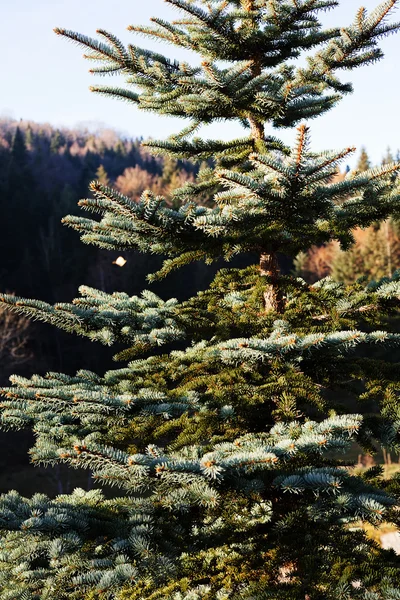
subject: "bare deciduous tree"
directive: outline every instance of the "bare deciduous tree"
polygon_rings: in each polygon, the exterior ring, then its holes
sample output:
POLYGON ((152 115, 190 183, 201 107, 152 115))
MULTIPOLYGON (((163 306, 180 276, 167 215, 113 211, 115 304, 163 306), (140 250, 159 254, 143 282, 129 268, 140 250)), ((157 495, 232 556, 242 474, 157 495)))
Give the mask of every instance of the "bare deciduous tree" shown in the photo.
POLYGON ((30 321, 24 317, 6 310, 4 306, 0 306, 0 353, 1 369, 3 372, 18 364, 25 362, 32 357, 32 353, 28 346, 30 321))

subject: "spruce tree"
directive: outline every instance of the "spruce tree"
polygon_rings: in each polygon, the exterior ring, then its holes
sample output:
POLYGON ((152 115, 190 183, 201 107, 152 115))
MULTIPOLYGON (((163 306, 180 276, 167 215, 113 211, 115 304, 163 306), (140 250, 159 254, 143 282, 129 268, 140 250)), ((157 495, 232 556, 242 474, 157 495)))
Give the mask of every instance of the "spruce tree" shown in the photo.
POLYGON ((371 167, 371 163, 367 152, 365 147, 361 147, 361 151, 357 162, 356 169, 357 172, 361 172, 368 171, 371 167))
POLYGON ((34 142, 34 135, 32 129, 30 125, 29 124, 25 131, 25 143, 27 147, 31 150, 33 148, 34 142))
POLYGON ((245 269, 221 268, 209 288, 183 302, 161 299, 149 290, 134 298, 123 292, 106 293, 83 285, 75 301, 53 305, 4 295, 1 300, 13 310, 116 348, 115 358, 123 364, 102 375, 82 369, 73 376, 54 372, 28 379, 13 375, 11 387, 3 390, 2 419, 3 428, 31 427, 36 435, 31 457, 34 463, 88 468, 98 483, 117 486, 120 492, 106 498, 99 489, 51 498, 38 494, 29 500, 12 491, 1 498, 0 599, 231 600, 309 600, 336 599, 393 600, 400 597, 399 559, 364 536, 361 523, 399 522, 397 480, 384 481, 379 466, 357 475, 345 453, 353 441, 372 452, 376 443, 399 450, 400 382, 396 353, 400 338, 386 317, 399 311, 400 275, 369 285, 358 283, 348 287, 325 278, 312 286, 279 272, 279 255, 294 256, 316 244, 338 240, 345 249, 352 244, 352 230, 396 214, 400 196, 393 174, 400 166, 392 164, 334 181, 339 163, 353 150, 317 153, 310 150, 310 127, 303 123, 328 111, 353 89, 338 73, 374 62, 382 56, 377 40, 400 27, 385 20, 399 1, 386 0, 369 14, 362 7, 349 27, 323 29, 318 15, 338 4, 335 0, 166 0, 183 14, 174 24, 155 18, 151 26, 129 29, 196 52, 203 61, 194 67, 131 44, 126 48, 113 34, 99 29, 100 41, 58 28, 56 32, 84 46, 96 72, 126 74, 129 88, 93 87, 94 91, 135 103, 141 109, 190 119, 184 130, 164 141, 148 141, 147 148, 173 158, 208 161, 197 177, 165 199, 146 190, 138 203, 99 182, 91 183, 92 196, 79 204, 101 218, 67 217, 63 221, 80 233, 84 242, 112 250, 135 250, 165 256, 163 265, 150 282, 194 261, 212 262, 250 253, 256 264, 245 269), (244 126, 244 137, 227 142, 194 137, 202 123, 237 120, 244 126), (292 128, 300 123, 293 149, 269 133, 271 128, 292 128), (211 194, 215 205, 198 205, 196 198, 211 194), (294 61, 303 52, 309 53, 304 67, 294 61))
POLYGON ((96 177, 97 179, 101 184, 105 186, 109 186, 110 185, 110 181, 107 173, 105 169, 103 164, 100 164, 96 172, 96 177))
POLYGON ((59 130, 56 130, 53 134, 51 138, 50 145, 50 152, 54 154, 57 154, 65 142, 64 138, 59 130))
POLYGON ((393 160, 393 155, 390 147, 388 146, 386 150, 386 154, 384 156, 382 160, 382 165, 392 164, 394 159, 393 160))
POLYGON ((13 138, 10 153, 10 159, 9 170, 12 171, 13 175, 17 176, 18 170, 20 171, 26 167, 27 157, 27 150, 25 142, 24 137, 19 127, 17 127, 13 138))

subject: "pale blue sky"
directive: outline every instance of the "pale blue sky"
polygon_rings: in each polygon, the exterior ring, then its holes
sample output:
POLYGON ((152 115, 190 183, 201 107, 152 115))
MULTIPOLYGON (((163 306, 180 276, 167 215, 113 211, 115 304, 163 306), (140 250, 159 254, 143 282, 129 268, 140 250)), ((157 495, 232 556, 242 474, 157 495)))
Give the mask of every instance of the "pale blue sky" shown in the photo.
MULTIPOLYGON (((164 137, 181 127, 181 122, 138 111, 134 106, 92 94, 87 88, 97 80, 88 73, 89 63, 81 58, 83 50, 53 34, 53 27, 60 26, 93 36, 97 27, 106 28, 125 41, 134 41, 143 46, 162 49, 162 44, 139 38, 126 31, 127 25, 134 23, 146 24, 151 16, 173 17, 177 13, 161 0, 16 0, 12 2, 5 0, 1 9, 0 38, 1 74, 0 117, 8 116, 73 127, 80 124, 97 123, 113 128, 127 136, 164 137)), ((386 55, 384 59, 375 65, 342 75, 354 82, 355 92, 327 115, 311 122, 314 150, 365 145, 374 161, 380 160, 387 147, 400 148, 400 33, 384 39, 381 43, 386 55)), ((361 4, 370 10, 376 6, 378 0, 342 0, 340 7, 324 15, 326 25, 348 25, 361 4)), ((207 133, 208 137, 228 138, 244 132, 238 125, 214 124, 207 133)), ((179 58, 188 55, 166 46, 165 53, 179 58)), ((292 134, 278 132, 286 142, 292 140, 292 134)), ((99 81, 113 83, 113 79, 107 78, 99 81)))

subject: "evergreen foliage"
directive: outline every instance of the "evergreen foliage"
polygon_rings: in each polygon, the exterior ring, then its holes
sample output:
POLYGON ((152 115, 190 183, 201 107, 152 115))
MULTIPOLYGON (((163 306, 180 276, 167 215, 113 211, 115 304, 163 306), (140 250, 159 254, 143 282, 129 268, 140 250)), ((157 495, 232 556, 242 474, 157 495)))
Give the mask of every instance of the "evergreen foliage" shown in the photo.
POLYGON ((367 152, 365 147, 362 147, 361 150, 359 158, 356 166, 356 170, 357 172, 361 172, 368 171, 371 167, 371 163, 367 152))
POLYGON ((209 161, 196 178, 165 198, 147 189, 138 202, 99 181, 91 183, 92 197, 79 201, 82 207, 100 215, 100 220, 69 215, 63 221, 81 233, 83 241, 111 250, 132 249, 167 257, 154 279, 200 259, 209 262, 249 252, 259 255, 259 263, 244 269, 220 269, 210 287, 185 301, 163 300, 150 291, 133 297, 121 292, 107 293, 84 285, 74 302, 51 304, 4 294, 1 299, 10 309, 104 344, 116 344, 116 359, 125 364, 102 375, 82 369, 75 376, 53 372, 30 378, 12 376, 12 386, 2 390, 2 428, 32 428, 36 438, 31 454, 34 463, 87 468, 98 483, 119 487, 119 493, 107 500, 98 489, 50 499, 40 494, 26 500, 13 491, 0 499, 0 599, 228 600, 320 600, 337 599, 390 600, 400 596, 399 558, 392 552, 383 550, 364 535, 359 522, 399 524, 399 479, 385 481, 376 467, 357 476, 345 454, 354 441, 373 453, 377 442, 386 448, 400 449, 399 368, 397 356, 400 338, 389 316, 399 314, 400 275, 367 285, 359 282, 349 287, 326 278, 313 285, 279 273, 278 253, 293 256, 313 245, 336 240, 346 248, 353 242, 353 230, 397 214, 400 196, 396 163, 333 180, 339 164, 351 151, 315 153, 310 150, 310 126, 301 123, 293 149, 265 133, 265 124, 287 128, 328 111, 352 88, 339 79, 338 71, 366 65, 382 57, 377 40, 400 27, 385 20, 398 1, 386 0, 369 14, 361 8, 351 26, 324 31, 317 18, 320 12, 338 5, 335 0, 217 0, 211 1, 165 0, 180 11, 183 18, 171 24, 155 18, 151 27, 129 27, 134 31, 195 51, 203 60, 197 68, 132 45, 125 48, 114 35, 99 29, 101 42, 60 28, 55 31, 85 46, 89 60, 101 62, 92 72, 126 74, 130 88, 95 87, 95 91, 133 102, 141 109, 189 118, 192 122, 178 135, 147 146, 167 156, 209 161), (201 124, 221 119, 241 121, 247 132, 243 138, 229 142, 192 137, 201 124), (291 64, 304 50, 309 53, 305 68, 291 64), (200 205, 197 201, 206 192, 213 193, 214 205, 200 205))
POLYGON ((110 181, 107 173, 103 165, 101 163, 96 172, 96 177, 99 182, 103 185, 108 186, 110 185, 110 181))

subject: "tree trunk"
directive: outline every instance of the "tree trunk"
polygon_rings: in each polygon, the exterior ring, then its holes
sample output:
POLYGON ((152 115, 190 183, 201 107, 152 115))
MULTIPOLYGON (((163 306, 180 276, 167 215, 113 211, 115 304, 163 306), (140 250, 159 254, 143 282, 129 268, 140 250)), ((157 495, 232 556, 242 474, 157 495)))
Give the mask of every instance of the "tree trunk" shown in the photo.
POLYGON ((268 278, 268 284, 264 292, 264 302, 265 312, 275 311, 279 313, 283 312, 284 304, 282 294, 278 287, 279 267, 276 253, 272 253, 270 254, 262 254, 260 257, 260 275, 268 278))
MULTIPOLYGON (((260 257, 260 275, 268 278, 268 283, 263 295, 265 312, 275 311, 279 313, 283 312, 284 306, 283 298, 278 286, 279 268, 276 252, 268 254, 264 253, 260 257)), ((264 139, 265 133, 263 121, 256 118, 250 113, 247 118, 251 129, 251 136, 254 142, 254 147, 255 151, 262 152, 264 149, 264 139)), ((262 72, 261 64, 256 58, 251 69, 253 77, 259 76, 262 72)), ((254 10, 254 4, 252 0, 242 0, 242 5, 246 11, 254 10)))
POLYGON ((249 116, 248 120, 250 124, 251 130, 251 136, 256 144, 258 142, 264 140, 264 128, 263 123, 249 116))

